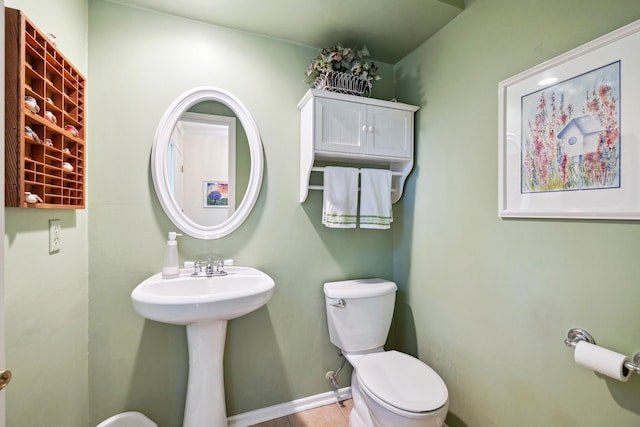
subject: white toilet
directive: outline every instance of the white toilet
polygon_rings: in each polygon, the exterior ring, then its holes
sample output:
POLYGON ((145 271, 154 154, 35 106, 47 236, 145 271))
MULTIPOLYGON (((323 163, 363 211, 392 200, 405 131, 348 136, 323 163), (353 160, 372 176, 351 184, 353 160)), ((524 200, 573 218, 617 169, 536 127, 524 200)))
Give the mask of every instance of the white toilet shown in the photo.
POLYGON ((156 423, 152 421, 143 414, 139 412, 135 411, 130 411, 115 415, 100 423, 97 427, 158 427, 156 423))
POLYGON ((350 426, 356 427, 442 427, 448 411, 448 391, 444 382, 434 370, 416 358, 396 351, 384 351, 383 346, 386 341, 394 311, 396 284, 382 279, 362 279, 325 283, 324 289, 330 339, 342 352, 353 368, 351 387, 354 405, 350 418, 350 426))

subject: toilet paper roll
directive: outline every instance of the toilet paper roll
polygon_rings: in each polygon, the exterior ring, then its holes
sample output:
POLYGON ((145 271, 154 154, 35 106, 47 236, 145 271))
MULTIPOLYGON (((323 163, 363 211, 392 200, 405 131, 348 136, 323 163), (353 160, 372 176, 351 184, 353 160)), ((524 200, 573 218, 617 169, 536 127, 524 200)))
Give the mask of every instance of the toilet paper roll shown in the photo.
POLYGON ((623 365, 630 360, 624 355, 584 341, 581 341, 576 344, 574 358, 576 363, 599 373, 624 382, 628 380, 631 372, 623 365))

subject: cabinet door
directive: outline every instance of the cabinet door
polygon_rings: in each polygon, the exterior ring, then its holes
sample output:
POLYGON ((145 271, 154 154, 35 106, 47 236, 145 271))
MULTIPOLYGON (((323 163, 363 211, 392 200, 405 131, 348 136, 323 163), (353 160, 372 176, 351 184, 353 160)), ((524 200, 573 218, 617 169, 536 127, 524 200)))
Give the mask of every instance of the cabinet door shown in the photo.
POLYGON ((316 98, 315 111, 315 150, 343 153, 367 153, 366 143, 367 134, 365 124, 367 107, 361 104, 332 99, 316 98))
POLYGON ((412 156, 413 144, 413 112, 375 106, 369 106, 368 111, 367 124, 367 128, 369 132, 369 141, 367 154, 383 156, 409 158, 412 156))

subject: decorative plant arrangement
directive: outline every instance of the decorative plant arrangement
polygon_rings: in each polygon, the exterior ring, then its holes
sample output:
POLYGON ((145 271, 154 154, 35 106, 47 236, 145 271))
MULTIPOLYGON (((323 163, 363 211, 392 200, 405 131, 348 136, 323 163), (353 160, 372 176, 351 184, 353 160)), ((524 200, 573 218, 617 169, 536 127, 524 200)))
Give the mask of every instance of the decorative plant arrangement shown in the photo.
POLYGON ((378 69, 374 62, 369 58, 369 52, 365 46, 361 49, 345 47, 340 43, 335 46, 321 49, 319 54, 313 58, 305 74, 305 82, 318 89, 363 96, 371 95, 372 81, 382 78, 378 75, 378 69))

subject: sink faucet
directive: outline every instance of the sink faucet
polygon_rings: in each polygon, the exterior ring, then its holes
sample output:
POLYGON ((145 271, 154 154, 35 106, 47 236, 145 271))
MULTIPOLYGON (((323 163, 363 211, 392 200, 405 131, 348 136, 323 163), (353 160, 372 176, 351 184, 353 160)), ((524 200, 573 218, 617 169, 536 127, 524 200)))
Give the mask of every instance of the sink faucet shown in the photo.
POLYGON ((210 257, 207 261, 206 269, 205 272, 207 277, 210 277, 214 275, 214 269, 211 258, 210 257))
POLYGON ((189 262, 185 262, 185 267, 194 267, 194 272, 190 275, 193 277, 199 277, 203 271, 203 264, 205 264, 204 273, 206 277, 221 276, 227 275, 227 273, 224 269, 225 266, 234 264, 234 260, 230 259, 224 260, 219 260, 213 261, 209 257, 206 262, 202 261, 189 262))

